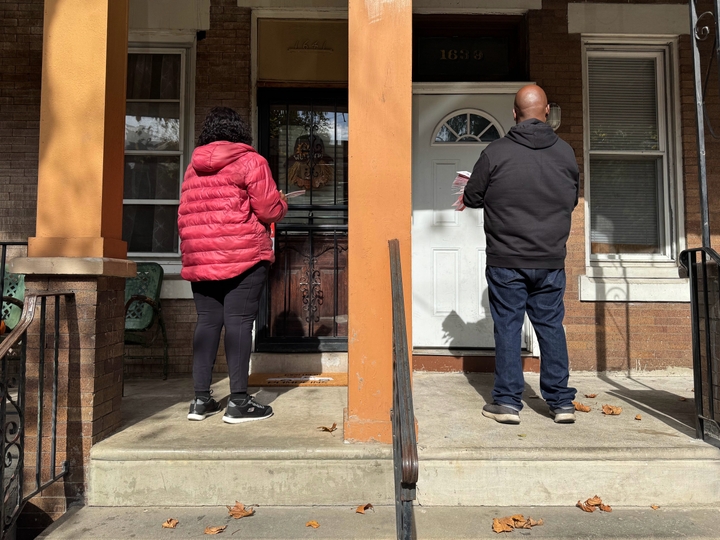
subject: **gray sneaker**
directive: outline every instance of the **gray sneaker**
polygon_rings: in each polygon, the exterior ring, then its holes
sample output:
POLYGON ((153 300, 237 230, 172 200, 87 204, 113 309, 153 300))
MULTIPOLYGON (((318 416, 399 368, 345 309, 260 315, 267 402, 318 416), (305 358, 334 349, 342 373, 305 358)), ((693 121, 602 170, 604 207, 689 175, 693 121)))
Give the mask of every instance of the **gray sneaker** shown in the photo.
POLYGON ((553 417, 555 423, 574 423, 576 418, 574 406, 569 406, 571 407, 550 408, 550 413, 553 417))
POLYGON ((483 416, 493 419, 502 424, 519 424, 520 422, 519 412, 512 408, 507 406, 494 403, 484 405, 482 412, 483 416))

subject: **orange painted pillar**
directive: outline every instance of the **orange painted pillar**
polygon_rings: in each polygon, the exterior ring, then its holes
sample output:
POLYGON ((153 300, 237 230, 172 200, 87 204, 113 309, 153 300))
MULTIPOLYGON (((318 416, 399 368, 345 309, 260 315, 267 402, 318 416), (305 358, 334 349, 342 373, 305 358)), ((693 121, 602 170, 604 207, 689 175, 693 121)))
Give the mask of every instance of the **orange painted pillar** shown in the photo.
POLYGON ((392 407, 392 315, 388 240, 396 238, 400 241, 408 333, 411 323, 411 247, 412 35, 412 0, 349 0, 349 177, 351 181, 349 192, 349 269, 348 406, 345 416, 344 436, 347 441, 392 443, 390 411, 392 407))
POLYGON ((124 140, 128 20, 128 0, 45 0, 37 212, 36 237, 29 238, 28 257, 82 257, 127 258, 127 245, 122 240, 122 220, 124 140))

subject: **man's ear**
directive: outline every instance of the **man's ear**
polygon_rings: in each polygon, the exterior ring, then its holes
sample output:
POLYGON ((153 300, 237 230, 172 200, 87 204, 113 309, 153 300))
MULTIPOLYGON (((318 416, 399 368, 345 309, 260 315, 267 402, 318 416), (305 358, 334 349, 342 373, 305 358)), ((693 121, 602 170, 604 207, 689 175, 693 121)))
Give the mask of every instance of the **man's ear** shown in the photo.
POLYGON ((512 111, 514 121, 517 123, 517 112, 514 107, 512 111))
POLYGON ((545 112, 545 114, 546 120, 549 116, 550 109, 550 105, 549 103, 546 107, 545 112))

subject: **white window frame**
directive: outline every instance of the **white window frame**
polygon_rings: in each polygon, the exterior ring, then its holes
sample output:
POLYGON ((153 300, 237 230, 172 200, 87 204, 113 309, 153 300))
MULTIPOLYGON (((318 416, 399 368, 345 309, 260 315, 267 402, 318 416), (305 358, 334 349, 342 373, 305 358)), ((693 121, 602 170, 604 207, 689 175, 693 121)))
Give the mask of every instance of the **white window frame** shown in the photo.
MULTIPOLYGON (((195 72, 196 42, 194 34, 190 41, 154 43, 156 42, 132 43, 128 44, 128 54, 181 54, 180 117, 180 148, 176 153, 145 151, 126 151, 126 154, 156 155, 180 155, 181 159, 178 183, 178 199, 123 199, 123 205, 178 205, 180 192, 185 171, 189 163, 194 147, 194 128, 195 72)), ((159 253, 141 252, 128 252, 128 258, 138 262, 150 261, 161 263, 167 276, 179 274, 181 269, 179 245, 176 252, 159 253)), ((144 102, 148 100, 137 100, 144 102)))
POLYGON ((678 255, 685 247, 684 208, 679 76, 679 69, 677 36, 643 37, 613 36, 609 35, 593 36, 583 35, 582 46, 583 89, 584 159, 585 258, 586 274, 579 278, 580 301, 689 301, 689 291, 686 280, 678 277, 678 255), (608 154, 602 151, 590 151, 588 57, 608 57, 657 58, 657 68, 659 150, 642 152, 630 151, 609 153, 633 155, 659 155, 663 157, 662 218, 660 224, 661 254, 591 254, 591 224, 590 203, 592 195, 590 168, 590 157, 594 154, 608 154))
MULTIPOLYGON (((487 146, 491 141, 481 141, 479 137, 492 127, 495 127, 499 135, 498 139, 503 137, 505 133, 499 122, 491 115, 479 109, 467 108, 454 111, 445 116, 438 124, 433 132, 433 137, 430 143, 433 146, 441 146, 445 147, 452 146, 482 145, 487 146), (461 115, 467 115, 469 120, 469 116, 473 115, 481 117, 491 122, 478 137, 471 135, 465 135, 466 139, 462 141, 458 140, 450 142, 441 142, 437 141, 437 137, 440 131, 447 123, 451 119, 461 115)), ((448 124, 448 128, 458 137, 458 135, 448 124)))

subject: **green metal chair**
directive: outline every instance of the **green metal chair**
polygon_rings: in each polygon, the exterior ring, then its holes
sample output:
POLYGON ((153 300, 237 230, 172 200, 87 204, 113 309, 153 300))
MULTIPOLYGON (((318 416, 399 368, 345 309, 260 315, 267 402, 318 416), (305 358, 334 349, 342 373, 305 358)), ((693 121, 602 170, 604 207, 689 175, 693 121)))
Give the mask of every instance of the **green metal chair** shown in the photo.
MULTIPOLYGON (((164 351, 163 370, 163 379, 167 379, 168 365, 168 343, 165 325, 161 306, 160 297, 164 272, 160 264, 149 262, 137 263, 137 277, 127 279, 125 290, 125 328, 124 341, 126 345, 133 345, 151 349, 160 333, 162 337, 164 351)), ((151 355, 130 355, 126 354, 124 358, 146 358, 151 355)))
POLYGON ((19 323, 22 314, 24 294, 25 294, 24 275, 9 273, 6 268, 3 283, 2 304, 0 312, 0 317, 5 323, 8 332, 11 330, 19 323))

